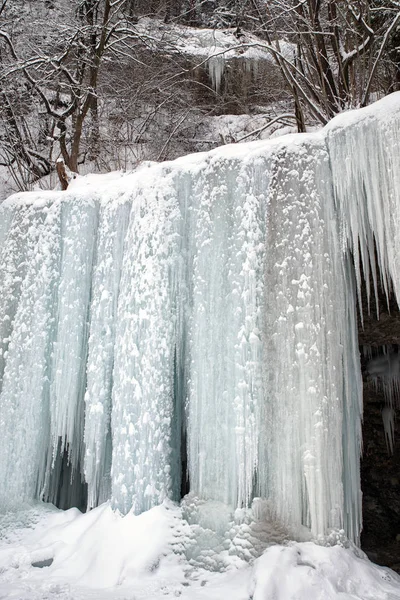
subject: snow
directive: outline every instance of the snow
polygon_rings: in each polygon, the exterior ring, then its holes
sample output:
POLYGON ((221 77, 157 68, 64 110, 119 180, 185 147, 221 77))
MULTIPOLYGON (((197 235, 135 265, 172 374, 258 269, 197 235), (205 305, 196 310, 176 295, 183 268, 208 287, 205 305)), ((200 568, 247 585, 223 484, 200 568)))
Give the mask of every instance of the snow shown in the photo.
MULTIPOLYGON (((1 403, 0 505, 3 511, 21 509, 8 519, 2 554, 5 598, 88 597, 97 586, 105 597, 134 597, 241 598, 400 598, 398 577, 369 563, 351 542, 358 543, 361 526, 360 475, 362 392, 357 334, 356 297, 361 301, 361 274, 371 267, 375 290, 378 269, 400 298, 399 265, 400 256, 399 219, 400 94, 395 94, 372 107, 337 117, 323 131, 225 147, 162 164, 143 163, 134 173, 77 177, 66 192, 35 192, 13 196, 0 205, 0 355, 1 403), (84 508, 87 489, 89 513, 52 511, 34 503, 39 499, 84 508), (191 490, 178 507, 181 485, 186 476, 191 490), (17 528, 20 520, 37 522, 27 529, 17 528), (40 568, 31 564, 52 559, 51 565, 40 568), (187 465, 180 459, 187 450, 187 465)), ((392 435, 392 416, 383 414, 387 435, 392 435)))
POLYGON ((394 600, 400 593, 398 576, 387 570, 382 570, 367 563, 363 554, 353 549, 345 549, 339 545, 332 547, 321 547, 311 543, 297 544, 293 543, 286 547, 272 546, 256 563, 254 576, 255 582, 253 600, 302 600, 318 598, 329 600, 339 598, 346 600, 354 600, 359 597, 365 600, 377 599, 383 596, 394 600))
MULTIPOLYGON (((160 20, 148 17, 141 17, 134 29, 149 43, 154 43, 158 48, 161 42, 171 51, 202 59, 208 59, 212 56, 222 55, 227 59, 235 57, 273 61, 267 45, 256 36, 248 32, 243 32, 238 36, 235 28, 221 29, 199 28, 171 23, 165 23, 160 20)), ((281 52, 288 57, 295 46, 286 42, 281 42, 281 52)))
MULTIPOLYGON (((196 59, 199 66, 205 65, 208 69, 214 90, 218 93, 227 61, 234 60, 243 60, 249 69, 257 72, 258 61, 266 61, 273 65, 274 61, 270 46, 264 41, 255 35, 248 32, 242 32, 238 33, 236 28, 222 29, 197 28, 171 23, 165 23, 160 20, 148 17, 141 17, 135 27, 139 37, 147 46, 157 49, 163 47, 164 51, 196 59)), ((279 52, 287 61, 293 61, 296 53, 295 45, 281 39, 278 43, 274 42, 272 49, 279 52)))
POLYGON ((400 577, 388 569, 372 565, 362 552, 350 544, 340 544, 326 547, 308 542, 299 543, 271 544, 252 564, 228 555, 223 569, 212 570, 196 565, 190 557, 189 540, 197 531, 182 518, 181 509, 169 501, 138 516, 131 513, 123 517, 106 503, 85 514, 81 514, 77 509, 61 511, 45 505, 38 504, 18 514, 19 522, 14 515, 6 514, 2 519, 3 538, 0 542, 0 587, 2 599, 39 600, 54 598, 61 600, 136 600, 174 598, 178 597, 184 600, 219 600, 226 597, 235 600, 315 600, 319 599, 330 600, 394 600, 400 598, 400 577))

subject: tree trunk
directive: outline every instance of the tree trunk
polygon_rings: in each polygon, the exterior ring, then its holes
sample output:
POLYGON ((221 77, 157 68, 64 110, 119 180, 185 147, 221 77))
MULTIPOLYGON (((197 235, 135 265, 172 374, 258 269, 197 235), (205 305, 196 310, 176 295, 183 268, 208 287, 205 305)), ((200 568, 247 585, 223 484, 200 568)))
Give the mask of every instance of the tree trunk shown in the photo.
POLYGON ((68 187, 69 181, 66 171, 64 162, 62 159, 58 159, 56 163, 56 170, 60 181, 61 187, 61 188, 64 192, 68 187))

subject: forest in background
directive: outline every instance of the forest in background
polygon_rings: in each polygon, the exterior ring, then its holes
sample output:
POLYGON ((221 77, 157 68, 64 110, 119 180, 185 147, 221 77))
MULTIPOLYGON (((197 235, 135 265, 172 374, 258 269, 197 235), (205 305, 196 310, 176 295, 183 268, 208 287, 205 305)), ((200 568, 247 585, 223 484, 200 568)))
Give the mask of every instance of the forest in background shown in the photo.
POLYGON ((14 190, 31 190, 33 186, 52 187, 57 183, 56 166, 63 164, 68 172, 101 172, 119 169, 130 170, 143 160, 163 160, 229 143, 268 137, 278 128, 305 131, 307 127, 323 125, 338 112, 365 105, 400 88, 400 1, 391 0, 0 0, 0 200, 14 190))

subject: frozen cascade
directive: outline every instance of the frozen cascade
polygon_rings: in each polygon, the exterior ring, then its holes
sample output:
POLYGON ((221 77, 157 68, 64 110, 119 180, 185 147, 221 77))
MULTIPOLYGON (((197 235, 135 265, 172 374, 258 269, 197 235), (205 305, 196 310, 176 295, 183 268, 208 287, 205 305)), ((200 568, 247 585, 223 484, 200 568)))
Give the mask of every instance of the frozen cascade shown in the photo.
POLYGON ((220 92, 221 85, 226 65, 225 62, 225 57, 222 55, 216 55, 210 57, 207 61, 207 66, 213 89, 214 89, 216 93, 220 92))
POLYGON ((139 513, 161 502, 177 485, 177 467, 174 463, 172 448, 178 442, 172 438, 174 405, 174 376, 176 337, 175 333, 176 297, 174 268, 178 251, 179 238, 177 228, 180 217, 174 185, 166 173, 162 185, 162 191, 145 180, 133 203, 130 222, 125 242, 117 317, 112 408, 112 431, 113 445, 112 468, 112 496, 114 505, 125 513, 132 507, 139 513))
POLYGON ((143 165, 132 175, 98 176, 94 185, 74 183, 67 192, 40 192, 16 195, 0 205, 0 345, 1 408, 0 501, 3 508, 40 497, 55 502, 78 502, 81 479, 87 487, 88 508, 110 498, 117 509, 139 513, 169 497, 179 501, 182 484, 187 477, 192 497, 231 510, 250 507, 255 497, 262 497, 271 514, 284 528, 309 527, 313 535, 326 535, 330 529, 345 529, 348 536, 357 541, 361 526, 359 467, 361 436, 362 388, 358 350, 356 308, 363 273, 377 282, 379 272, 400 299, 399 260, 400 164, 400 95, 394 95, 372 107, 339 116, 321 132, 223 148, 160 165, 143 165))
POLYGON ((124 240, 129 221, 130 203, 126 202, 107 203, 100 209, 96 258, 92 283, 92 299, 90 313, 90 335, 88 343, 87 384, 85 399, 85 409, 86 413, 84 439, 85 447, 84 472, 88 487, 88 507, 92 508, 108 499, 111 491, 111 413, 112 375, 114 359, 115 329, 119 286, 122 263, 124 240))
POLYGON ((6 507, 15 504, 16 499, 36 497, 38 486, 40 491, 44 483, 45 466, 47 454, 51 453, 49 413, 49 356, 54 334, 55 292, 59 274, 61 204, 56 199, 50 207, 46 204, 22 204, 9 221, 6 242, 2 245, 1 294, 1 331, 3 346, 4 373, 2 382, 0 431, 4 445, 0 457, 0 468, 2 484, 0 491, 1 504, 6 507))
MULTIPOLYGON (((378 273, 387 296, 392 288, 398 304, 400 300, 400 235, 398 226, 400 215, 399 188, 400 184, 400 171, 398 160, 400 153, 400 119, 385 116, 385 103, 379 103, 364 110, 365 120, 348 126, 348 118, 346 114, 339 116, 327 127, 328 145, 330 151, 334 191, 338 208, 340 235, 344 251, 350 251, 354 260, 358 299, 361 306, 361 287, 363 275, 367 290, 368 310, 370 307, 370 281, 372 277, 376 307, 378 311, 378 273), (357 161, 349 160, 340 166, 338 162, 343 155, 343 147, 350 157, 357 154, 357 161), (368 149, 360 152, 360 148, 368 149)), ((372 359, 368 365, 369 373, 383 388, 387 404, 382 413, 388 452, 393 452, 394 438, 394 408, 398 400, 400 377, 398 365, 398 355, 387 351, 387 355, 372 359)))

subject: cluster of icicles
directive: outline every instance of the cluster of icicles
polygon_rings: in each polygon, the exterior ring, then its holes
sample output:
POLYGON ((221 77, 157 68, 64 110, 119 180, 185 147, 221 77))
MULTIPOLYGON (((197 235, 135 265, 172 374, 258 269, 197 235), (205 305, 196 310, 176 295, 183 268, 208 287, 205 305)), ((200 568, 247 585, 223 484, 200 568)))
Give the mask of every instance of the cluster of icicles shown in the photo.
POLYGON ((345 529, 348 536, 357 541, 361 524, 359 468, 362 400, 355 303, 361 296, 362 271, 368 283, 371 273, 376 292, 378 269, 387 289, 390 279, 399 298, 400 216, 400 98, 394 95, 372 107, 338 117, 321 132, 225 148, 161 165, 144 165, 134 174, 117 178, 98 177, 98 183, 64 192, 40 192, 12 197, 0 206, 0 356, 1 406, 0 503, 4 507, 39 498, 67 505, 78 504, 85 488, 90 508, 109 498, 120 511, 140 513, 168 497, 178 501, 184 488, 204 500, 218 501, 235 509, 249 506, 255 497, 265 498, 273 516, 287 526, 308 526, 314 535, 324 535, 331 529, 345 529))
POLYGON ((376 390, 382 389, 385 403, 382 409, 382 419, 384 428, 386 444, 389 456, 394 453, 395 439, 395 422, 396 412, 400 407, 400 355, 397 348, 390 345, 384 345, 379 348, 380 352, 377 354, 375 349, 369 346, 363 346, 363 354, 369 359, 367 366, 367 373, 372 380, 376 390))

